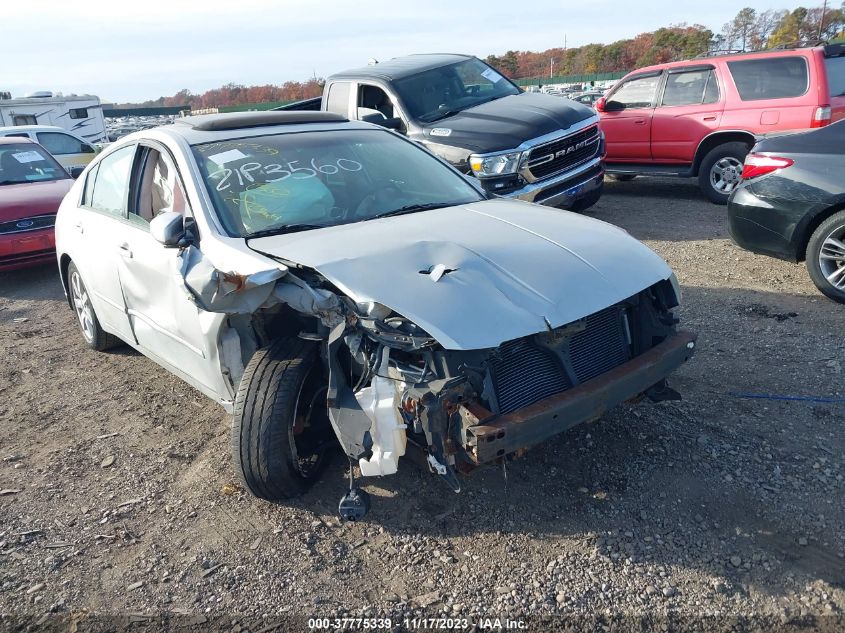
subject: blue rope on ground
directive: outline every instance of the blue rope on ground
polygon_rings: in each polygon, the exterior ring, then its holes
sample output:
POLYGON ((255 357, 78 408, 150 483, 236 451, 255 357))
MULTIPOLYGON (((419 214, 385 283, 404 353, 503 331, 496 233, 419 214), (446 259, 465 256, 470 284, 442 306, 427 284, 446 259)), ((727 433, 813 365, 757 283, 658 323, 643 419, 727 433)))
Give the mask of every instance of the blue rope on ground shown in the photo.
POLYGON ((845 403, 845 398, 813 396, 794 396, 770 394, 760 394, 748 393, 728 392, 729 395, 741 398, 754 399, 762 399, 784 401, 793 401, 812 402, 833 404, 838 403, 845 403))

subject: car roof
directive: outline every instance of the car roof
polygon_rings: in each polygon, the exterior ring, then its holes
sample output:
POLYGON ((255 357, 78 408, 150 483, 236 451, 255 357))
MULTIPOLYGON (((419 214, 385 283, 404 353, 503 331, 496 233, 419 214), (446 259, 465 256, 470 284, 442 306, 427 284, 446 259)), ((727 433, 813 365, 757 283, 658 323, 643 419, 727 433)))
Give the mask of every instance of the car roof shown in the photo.
POLYGON ((74 134, 59 126, 37 125, 21 125, 19 126, 6 126, 0 127, 0 132, 15 131, 59 131, 74 134))
POLYGON ((632 71, 629 75, 661 71, 663 70, 693 66, 714 66, 713 61, 725 59, 731 61, 750 59, 761 59, 799 54, 805 56, 811 55, 813 50, 824 50, 824 47, 807 47, 799 48, 792 48, 774 49, 751 52, 734 52, 722 54, 706 55, 692 59, 671 62, 644 67, 632 71))
POLYGON ((387 80, 397 80, 436 68, 472 59, 473 56, 461 54, 451 54, 440 53, 436 54, 417 54, 398 57, 371 65, 346 70, 335 74, 329 77, 330 80, 359 78, 364 77, 376 77, 387 80))
POLYGON ((27 137, 20 137, 11 136, 7 137, 0 137, 0 145, 25 143, 36 144, 36 143, 27 137))
POLYGON ((224 140, 268 135, 349 129, 384 130, 383 127, 363 122, 353 122, 335 113, 312 111, 264 111, 262 112, 244 112, 191 116, 178 119, 173 124, 142 130, 125 137, 120 141, 144 138, 146 132, 154 131, 173 138, 181 138, 191 145, 224 140))

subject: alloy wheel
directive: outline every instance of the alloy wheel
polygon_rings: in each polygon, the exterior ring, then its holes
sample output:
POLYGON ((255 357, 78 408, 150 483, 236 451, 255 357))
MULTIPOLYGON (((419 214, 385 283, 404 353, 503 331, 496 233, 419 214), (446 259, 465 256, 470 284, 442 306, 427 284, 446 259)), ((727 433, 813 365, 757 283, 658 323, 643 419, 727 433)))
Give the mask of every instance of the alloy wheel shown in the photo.
POLYGON ((711 168, 710 173, 710 182, 712 187, 719 192, 727 194, 732 192, 741 180, 743 164, 740 160, 731 156, 719 159, 711 168))
POLYGON ((71 286, 72 302, 75 310, 84 336, 88 342, 94 341, 94 317, 89 296, 80 276, 78 272, 74 270, 71 276, 71 286))
POLYGON ((832 286, 840 291, 845 291, 845 226, 840 226, 828 235, 823 242, 819 255, 819 267, 823 275, 832 286))

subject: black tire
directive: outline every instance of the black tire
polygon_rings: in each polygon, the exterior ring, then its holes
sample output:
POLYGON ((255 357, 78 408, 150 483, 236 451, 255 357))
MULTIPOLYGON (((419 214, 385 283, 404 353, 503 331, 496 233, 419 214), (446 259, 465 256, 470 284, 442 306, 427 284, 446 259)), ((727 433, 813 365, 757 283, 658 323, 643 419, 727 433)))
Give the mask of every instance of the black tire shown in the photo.
MULTIPOLYGON (((825 241, 829 238, 834 237, 841 243, 845 234, 845 211, 840 211, 827 219, 816 229, 809 240, 806 252, 806 264, 810 278, 819 290, 829 298, 840 303, 845 303, 845 289, 840 289, 834 286, 826 277, 832 273, 837 273, 837 280, 842 279, 842 284, 845 288, 845 259, 826 260, 824 266, 828 266, 827 272, 822 269, 821 255, 825 241)), ((831 254, 829 247, 825 251, 831 254)))
POLYGON ((67 268, 68 292, 71 305, 77 317, 77 321, 84 340, 89 347, 97 351, 104 351, 123 344, 121 339, 103 330, 90 301, 90 296, 79 271, 72 261, 67 268))
POLYGON ((233 461, 242 483, 254 496, 271 501, 277 501, 301 495, 318 479, 329 460, 336 441, 330 425, 325 397, 327 384, 317 346, 314 342, 297 339, 281 339, 255 353, 245 369, 236 397, 231 442, 233 461), (296 426, 298 410, 308 417, 296 426), (315 447, 314 454, 305 455, 304 446, 315 447), (306 399, 309 403, 307 410, 302 408, 306 399))
POLYGON ((635 174, 607 174, 609 178, 615 181, 622 182, 628 182, 633 180, 638 176, 635 174))
POLYGON ((698 178, 700 188, 709 200, 715 204, 726 205, 733 190, 739 183, 744 160, 750 149, 748 145, 742 142, 729 142, 716 147, 706 154, 699 165, 698 178), (711 171, 716 164, 724 159, 732 164, 726 165, 730 174, 729 178, 724 179, 727 189, 719 189, 711 180, 711 171), (739 166, 735 165, 738 160, 739 166))

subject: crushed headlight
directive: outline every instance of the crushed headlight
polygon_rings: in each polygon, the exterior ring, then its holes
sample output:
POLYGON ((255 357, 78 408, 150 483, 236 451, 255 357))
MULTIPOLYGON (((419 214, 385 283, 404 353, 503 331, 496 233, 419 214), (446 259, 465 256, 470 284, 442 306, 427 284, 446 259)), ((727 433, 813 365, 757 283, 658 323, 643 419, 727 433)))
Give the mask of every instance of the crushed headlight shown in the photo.
POLYGON ((478 177, 486 177, 503 175, 516 173, 519 169, 520 163, 522 156, 522 152, 514 151, 491 155, 471 155, 469 160, 470 166, 474 174, 478 177))

